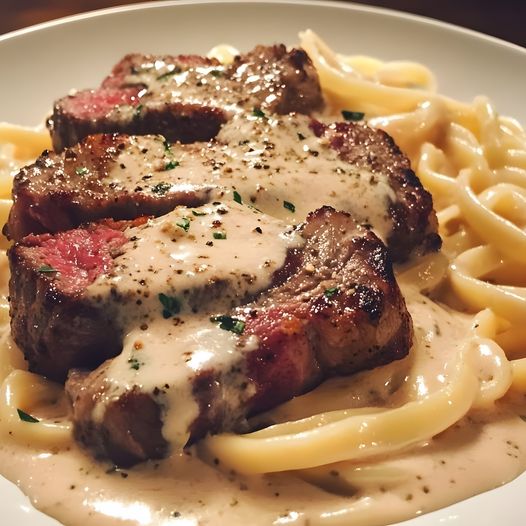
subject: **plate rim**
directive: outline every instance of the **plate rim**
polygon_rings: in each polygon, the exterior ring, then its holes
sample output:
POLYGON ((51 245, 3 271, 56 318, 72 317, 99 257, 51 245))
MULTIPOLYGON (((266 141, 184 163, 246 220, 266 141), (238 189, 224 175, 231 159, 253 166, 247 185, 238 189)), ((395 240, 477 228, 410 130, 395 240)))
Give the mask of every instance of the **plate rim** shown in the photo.
MULTIPOLYGON (((206 5, 250 5, 254 6, 277 5, 288 6, 292 5, 333 9, 344 11, 352 11, 371 14, 396 20, 401 20, 425 26, 475 39, 480 43, 484 43, 495 46, 508 52, 516 53, 526 59, 526 48, 480 32, 431 18, 382 7, 369 6, 352 2, 343 2, 315 0, 259 0, 255 1, 245 0, 164 0, 160 1, 141 2, 137 4, 117 6, 95 10, 68 16, 13 31, 0 36, 0 47, 5 43, 11 43, 21 38, 51 29, 78 22, 135 11, 148 11, 163 8, 176 8, 180 6, 189 6, 196 7, 206 5)), ((510 484, 509 483, 475 496, 473 498, 493 492, 510 484)), ((44 514, 45 519, 50 517, 31 505, 33 511, 44 514)), ((20 489, 18 485, 0 476, 0 480, 4 480, 20 489)), ((438 510, 445 511, 449 506, 438 510)), ((461 501, 465 503, 472 499, 461 501)))
POLYGON ((488 43, 506 48, 511 51, 526 55, 526 48, 498 37, 492 36, 479 31, 423 15, 416 14, 385 7, 373 6, 348 1, 342 2, 334 0, 155 0, 98 9, 62 17, 9 32, 0 36, 0 46, 4 41, 14 40, 23 36, 55 27, 80 21, 121 13, 177 6, 220 4, 242 4, 251 5, 276 4, 335 8, 343 10, 357 11, 410 21, 484 40, 488 43))

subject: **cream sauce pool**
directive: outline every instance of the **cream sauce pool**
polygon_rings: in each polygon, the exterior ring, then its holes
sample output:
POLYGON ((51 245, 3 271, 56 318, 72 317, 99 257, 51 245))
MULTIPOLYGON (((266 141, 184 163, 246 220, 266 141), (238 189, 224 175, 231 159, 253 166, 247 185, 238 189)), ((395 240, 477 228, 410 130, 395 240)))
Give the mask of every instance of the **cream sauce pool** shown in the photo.
MULTIPOLYGON (((2 437, 0 449, 1 474, 18 483, 38 508, 68 525, 120 526, 124 525, 213 525, 221 523, 246 525, 295 524, 351 524, 359 526, 376 526, 404 519, 438 508, 499 485, 514 478, 526 468, 526 425, 504 401, 490 411, 473 411, 445 432, 396 455, 351 465, 342 463, 328 467, 335 482, 327 485, 327 477, 317 481, 306 473, 289 473, 255 476, 242 476, 200 459, 194 448, 160 462, 149 462, 129 470, 114 470, 111 465, 97 463, 74 444, 62 451, 43 451, 15 443, 8 434, 2 437)), ((425 346, 425 352, 413 353, 405 359, 376 370, 326 383, 323 388, 336 394, 345 388, 345 403, 352 407, 396 401, 397 396, 410 399, 415 377, 424 379, 431 392, 442 382, 441 375, 449 354, 457 351, 467 331, 467 320, 457 314, 452 314, 413 291, 405 290, 409 308, 414 320, 419 345, 425 346)), ((300 411, 315 411, 316 407, 304 407, 300 411)))

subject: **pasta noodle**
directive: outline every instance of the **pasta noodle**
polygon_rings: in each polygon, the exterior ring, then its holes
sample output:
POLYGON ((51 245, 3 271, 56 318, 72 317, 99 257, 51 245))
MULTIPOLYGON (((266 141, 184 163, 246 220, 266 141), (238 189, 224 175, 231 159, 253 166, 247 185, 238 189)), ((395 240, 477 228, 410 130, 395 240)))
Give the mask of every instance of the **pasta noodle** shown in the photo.
MULTIPOLYGON (((365 113, 369 125, 386 130, 407 153, 420 180, 433 194, 443 245, 442 253, 430 254, 397 269, 398 279, 414 316, 417 343, 409 356, 400 362, 357 375, 352 388, 348 379, 336 379, 253 420, 255 424, 269 421, 274 424, 245 435, 222 434, 205 438, 197 447, 202 457, 242 474, 294 471, 297 477, 334 494, 352 495, 357 488, 390 487, 407 482, 412 475, 404 468, 384 461, 419 447, 475 413, 495 411, 499 404, 512 403, 514 396, 526 395, 526 274, 526 133, 514 119, 499 116, 486 98, 478 97, 470 104, 458 102, 437 93, 434 75, 424 66, 409 62, 385 62, 366 56, 345 56, 335 53, 312 30, 300 34, 300 42, 316 66, 331 113, 346 109, 365 113), (441 354, 430 355, 426 343, 431 331, 439 338, 439 326, 433 327, 433 318, 457 323, 457 342, 441 354), (373 384, 386 390, 369 397, 356 393, 373 384), (424 305, 422 315, 415 306, 424 305)), ((71 445, 71 425, 64 417, 62 388, 26 371, 6 328, 0 338, 0 431, 11 430, 13 440, 42 448, 59 448, 71 445), (40 419, 38 427, 19 418, 19 409, 40 419)), ((5 223, 10 205, 11 173, 50 146, 48 134, 5 124, 0 125, 0 220, 5 223)), ((4 250, 0 254, 1 275, 0 324, 7 325, 6 259, 4 250)), ((238 52, 229 45, 219 45, 208 54, 228 64, 238 52)), ((337 520, 329 513, 319 515, 319 523, 328 524, 337 520)), ((362 516, 364 503, 356 503, 356 516, 362 516)))
MULTIPOLYGON (((504 396, 512 384, 514 389, 523 389, 526 359, 509 360, 497 341, 496 315, 513 324, 520 324, 526 317, 526 289, 487 281, 483 278, 500 266, 515 264, 515 275, 526 271, 523 265, 526 256, 523 175, 526 144, 524 133, 516 122, 500 118, 486 99, 478 97, 471 106, 465 106, 426 91, 434 88, 433 76, 419 66, 390 64, 362 57, 342 57, 334 53, 312 31, 301 34, 301 44, 308 52, 318 70, 322 84, 336 107, 357 109, 373 115, 368 124, 387 130, 411 157, 420 179, 433 191, 446 251, 454 252, 447 279, 459 298, 472 310, 483 309, 474 319, 472 332, 464 344, 478 349, 476 360, 466 351, 459 353, 464 375, 442 390, 390 410, 354 413, 345 411, 324 413, 294 422, 286 422, 245 436, 225 435, 208 438, 204 446, 209 452, 235 469, 246 472, 262 472, 305 468, 375 454, 377 447, 382 453, 403 449, 408 444, 398 436, 399 426, 410 429, 415 442, 431 436, 448 427, 472 408, 489 405, 504 396), (454 249, 451 242, 460 232, 469 234, 469 241, 454 249), (400 74, 395 82, 387 82, 381 72, 394 70, 400 74), (458 231, 447 234, 444 227, 455 218, 458 231), (419 427, 432 414, 435 428, 419 427), (450 410, 440 412, 439 397, 450 410), (473 373, 480 379, 475 388, 473 373), (374 439, 366 439, 368 431, 374 439)), ((405 277, 424 290, 434 290, 442 276, 441 265, 434 255, 406 271, 405 277)))

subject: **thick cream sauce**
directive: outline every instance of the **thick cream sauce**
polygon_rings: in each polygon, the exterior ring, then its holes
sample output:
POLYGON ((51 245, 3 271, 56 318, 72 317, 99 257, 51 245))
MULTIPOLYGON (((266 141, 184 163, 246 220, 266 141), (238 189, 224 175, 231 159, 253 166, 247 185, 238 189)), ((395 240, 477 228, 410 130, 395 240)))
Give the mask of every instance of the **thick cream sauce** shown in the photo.
MULTIPOLYGON (((376 526, 415 516, 497 486, 514 478, 526 468, 526 425, 506 402, 501 402, 490 410, 472 411, 456 424, 437 436, 390 457, 355 463, 341 463, 327 467, 325 474, 306 472, 253 476, 243 476, 229 472, 228 468, 200 460, 194 447, 160 462, 149 462, 126 471, 114 470, 110 465, 98 463, 72 443, 67 451, 38 451, 29 446, 17 444, 7 434, 1 438, 0 463, 3 475, 16 482, 30 496, 37 507, 68 525, 120 526, 125 525, 214 525, 219 523, 263 525, 278 524, 351 524, 359 526, 376 526)), ((449 312, 408 288, 405 292, 414 322, 419 346, 424 346, 425 352, 413 352, 405 359, 376 370, 328 382, 321 387, 335 402, 333 410, 340 404, 346 406, 390 405, 424 395, 414 388, 434 390, 442 385, 445 364, 466 338, 468 320, 449 312)), ((271 413, 276 420, 310 414, 319 410, 307 396, 304 400, 294 401, 271 413)))
MULTIPOLYGON (((110 275, 102 275, 88 288, 85 295, 112 312, 125 334, 123 352, 108 365, 105 393, 95 408, 95 419, 102 419, 108 403, 138 385, 141 391, 151 395, 163 409, 163 436, 174 449, 180 449, 188 441, 190 425, 198 415, 198 405, 193 395, 193 381, 199 372, 204 370, 227 371, 242 362, 242 354, 257 347, 257 337, 242 338, 220 327, 214 316, 225 315, 234 307, 245 302, 256 293, 270 286, 274 272, 283 266, 288 250, 303 246, 304 240, 296 230, 285 223, 232 200, 227 204, 216 202, 193 209, 179 207, 163 217, 149 220, 146 224, 125 231, 130 241, 122 248, 123 254, 115 258, 115 267, 110 275)), ((240 373, 238 382, 231 378, 231 394, 223 393, 235 409, 254 393, 253 387, 239 388, 245 379, 240 373)))
POLYGON ((340 159, 337 152, 329 146, 327 139, 316 137, 309 127, 310 118, 303 115, 285 116, 257 116, 250 114, 238 114, 223 126, 215 141, 205 145, 167 145, 161 136, 135 137, 120 153, 108 175, 107 182, 115 188, 135 189, 146 194, 164 196, 176 192, 196 191, 203 195, 214 187, 230 196, 235 190, 243 202, 250 204, 265 213, 293 224, 303 222, 308 213, 324 205, 351 212, 358 222, 372 226, 375 231, 385 242, 393 226, 389 211, 389 206, 397 200, 385 174, 368 172, 340 159))

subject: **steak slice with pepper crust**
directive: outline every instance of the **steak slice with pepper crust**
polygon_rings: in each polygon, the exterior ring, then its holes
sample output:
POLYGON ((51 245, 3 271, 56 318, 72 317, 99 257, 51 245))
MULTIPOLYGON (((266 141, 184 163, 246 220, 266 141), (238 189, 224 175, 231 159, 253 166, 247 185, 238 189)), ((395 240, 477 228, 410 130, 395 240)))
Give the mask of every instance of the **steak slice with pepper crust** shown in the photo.
MULTIPOLYGON (((234 308, 225 316, 211 318, 221 322, 223 329, 233 331, 236 351, 229 364, 192 366, 181 376, 171 377, 167 369, 158 372, 158 386, 146 391, 142 367, 134 367, 135 382, 116 377, 115 360, 131 363, 127 355, 106 362, 94 372, 72 371, 66 385, 72 404, 76 438, 100 456, 125 466, 148 459, 163 457, 174 445, 167 440, 164 430, 169 426, 184 426, 184 395, 178 395, 172 408, 164 396, 166 392, 187 389, 197 407, 197 414, 181 432, 192 442, 209 433, 246 429, 246 417, 272 407, 312 388, 328 377, 356 372, 405 357, 413 340, 411 320, 393 274, 387 249, 375 235, 358 226, 348 214, 325 207, 310 214, 300 231, 306 243, 289 251, 284 265, 274 273, 272 286, 250 302, 234 308)), ((147 364, 148 340, 143 341, 140 359, 147 364)), ((186 347, 178 348, 175 334, 170 353, 184 352, 186 347)))
POLYGON ((237 111, 252 111, 256 108, 273 113, 285 114, 292 112, 310 113, 322 108, 323 101, 316 71, 306 53, 300 49, 287 50, 284 45, 258 46, 249 53, 237 57, 231 66, 223 66, 216 60, 194 55, 161 56, 129 54, 120 61, 98 89, 81 91, 58 100, 54 106, 53 114, 48 122, 55 150, 60 151, 75 144, 90 134, 116 132, 130 134, 163 134, 168 140, 186 143, 208 140, 216 136, 221 126, 237 111))

